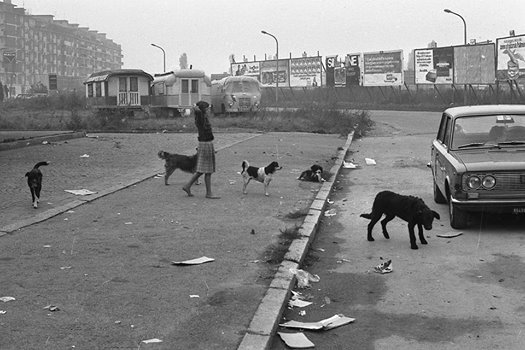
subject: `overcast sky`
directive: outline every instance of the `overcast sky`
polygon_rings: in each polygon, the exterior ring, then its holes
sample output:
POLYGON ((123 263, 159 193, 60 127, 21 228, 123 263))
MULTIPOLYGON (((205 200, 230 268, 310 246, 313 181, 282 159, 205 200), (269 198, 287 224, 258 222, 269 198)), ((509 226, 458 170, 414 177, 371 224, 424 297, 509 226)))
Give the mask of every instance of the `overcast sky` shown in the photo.
POLYGON ((12 0, 13 4, 27 9, 32 14, 53 14, 57 20, 66 20, 106 34, 108 38, 122 46, 124 68, 138 68, 152 74, 163 72, 163 55, 160 49, 153 47, 151 42, 161 46, 166 51, 166 70, 179 69, 179 56, 186 52, 190 64, 196 69, 203 69, 208 75, 227 71, 229 67, 229 55, 234 54, 237 61, 241 61, 244 55, 250 60, 263 60, 265 55, 275 55, 276 43, 272 37, 260 33, 262 29, 277 37, 279 44, 279 57, 299 57, 304 52, 313 57, 318 51, 321 56, 403 49, 406 60, 411 49, 425 48, 432 39, 440 46, 463 45, 463 23, 459 17, 442 11, 448 8, 464 17, 467 25, 467 39, 492 40, 509 35, 509 30, 515 30, 516 35, 525 34, 525 0, 296 0, 242 0, 238 1, 212 0, 12 0))

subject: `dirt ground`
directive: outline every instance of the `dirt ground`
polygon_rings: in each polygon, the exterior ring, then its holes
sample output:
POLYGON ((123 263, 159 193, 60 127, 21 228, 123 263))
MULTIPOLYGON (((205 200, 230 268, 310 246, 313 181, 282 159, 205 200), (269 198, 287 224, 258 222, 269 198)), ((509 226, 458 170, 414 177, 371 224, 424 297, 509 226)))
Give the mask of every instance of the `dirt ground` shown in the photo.
POLYGON ((165 186, 162 178, 154 175, 163 171, 163 164, 156 154, 161 149, 188 154, 193 152, 196 142, 194 134, 152 134, 144 135, 102 134, 91 137, 4 151, 1 155, 2 227, 70 203, 89 199, 69 194, 64 190, 85 188, 100 193, 121 187, 125 188, 68 210, 48 219, 1 236, 0 271, 1 278, 0 297, 11 296, 17 300, 0 303, 0 349, 233 349, 237 347, 273 275, 268 248, 277 242, 282 230, 297 225, 300 221, 286 219, 286 215, 308 207, 320 184, 297 181, 297 175, 315 162, 329 169, 333 157, 347 140, 338 136, 290 133, 236 134, 218 133, 216 137, 218 170, 212 179, 215 192, 221 196, 220 200, 204 199, 204 186, 194 186, 194 197, 186 197, 181 188, 190 175, 176 171, 170 179, 170 186, 165 186), (243 159, 247 159, 254 165, 265 165, 276 158, 283 167, 270 184, 270 197, 265 197, 261 183, 250 183, 247 196, 242 194, 242 181, 238 173, 243 159), (44 168, 44 187, 39 208, 33 210, 23 174, 39 160, 50 160, 50 165, 44 168), (216 260, 202 265, 180 267, 171 262, 206 256, 216 260), (148 339, 161 339, 161 343, 145 344, 148 339))

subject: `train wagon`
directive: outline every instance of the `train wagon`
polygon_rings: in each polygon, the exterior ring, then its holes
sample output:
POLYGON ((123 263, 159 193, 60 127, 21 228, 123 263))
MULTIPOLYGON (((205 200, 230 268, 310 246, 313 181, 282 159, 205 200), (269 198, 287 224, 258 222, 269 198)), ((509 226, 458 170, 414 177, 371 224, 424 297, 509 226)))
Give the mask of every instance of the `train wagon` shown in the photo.
POLYGON ((98 72, 92 74, 84 81, 87 104, 90 107, 98 109, 142 109, 150 104, 150 84, 154 77, 140 69, 118 69, 98 72))
POLYGON ((211 81, 209 77, 205 75, 205 71, 194 69, 183 69, 154 75, 154 79, 151 85, 151 109, 162 109, 167 110, 171 113, 179 114, 195 105, 195 103, 202 100, 211 103, 210 95, 211 85, 211 81))
POLYGON ((215 114, 243 113, 252 112, 256 112, 260 110, 261 94, 261 84, 256 78, 247 76, 230 76, 221 79, 212 81, 211 96, 212 109, 215 114))

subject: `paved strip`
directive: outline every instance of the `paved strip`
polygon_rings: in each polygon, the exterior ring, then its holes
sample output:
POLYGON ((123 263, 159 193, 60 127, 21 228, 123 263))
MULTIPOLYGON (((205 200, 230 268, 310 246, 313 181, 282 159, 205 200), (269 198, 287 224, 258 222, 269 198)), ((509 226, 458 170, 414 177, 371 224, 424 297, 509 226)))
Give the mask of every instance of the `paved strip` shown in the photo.
POLYGON ((348 137, 344 147, 338 153, 337 160, 329 172, 335 175, 329 180, 324 183, 310 207, 309 211, 299 230, 300 237, 293 241, 258 308, 252 320, 244 337, 237 350, 267 350, 271 344, 272 338, 276 330, 283 311, 285 307, 296 281, 295 275, 289 272, 291 268, 298 269, 306 256, 309 248, 315 237, 320 219, 326 205, 327 200, 342 166, 346 154, 351 145, 354 133, 352 132, 348 137))
MULTIPOLYGON (((153 171, 149 170, 134 172, 133 178, 122 184, 115 185, 97 193, 85 196, 79 199, 74 200, 61 206, 44 211, 28 219, 22 220, 0 227, 0 237, 18 230, 27 226, 41 222, 65 212, 66 212, 86 203, 91 202, 97 199, 127 188, 151 178, 158 175, 158 171, 153 171)), ((34 138, 40 140, 34 144, 40 144, 44 141, 59 141, 55 138, 59 136, 73 138, 74 134, 78 137, 84 137, 85 133, 70 133, 72 134, 58 135, 52 135, 45 137, 34 138)), ((264 134, 254 134, 253 136, 237 141, 225 145, 216 149, 217 152, 253 138, 260 136, 264 134)), ((27 140, 23 140, 25 143, 27 140)))

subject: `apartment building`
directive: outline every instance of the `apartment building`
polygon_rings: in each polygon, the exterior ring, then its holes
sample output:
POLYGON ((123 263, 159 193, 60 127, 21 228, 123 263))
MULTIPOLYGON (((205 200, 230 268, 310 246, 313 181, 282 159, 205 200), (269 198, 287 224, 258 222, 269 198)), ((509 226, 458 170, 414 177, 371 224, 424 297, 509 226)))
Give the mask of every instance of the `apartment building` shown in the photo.
POLYGON ((83 92, 84 88, 82 83, 93 72, 118 69, 122 69, 122 50, 120 45, 107 38, 105 34, 89 28, 70 23, 66 20, 57 20, 51 15, 32 15, 25 9, 12 4, 11 0, 4 0, 0 5, 0 52, 1 56, 0 73, 0 82, 9 89, 9 97, 14 97, 19 94, 28 92, 33 87, 44 87, 50 92, 75 91, 83 92))

